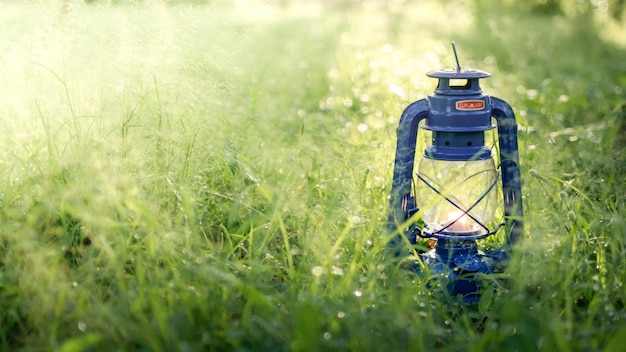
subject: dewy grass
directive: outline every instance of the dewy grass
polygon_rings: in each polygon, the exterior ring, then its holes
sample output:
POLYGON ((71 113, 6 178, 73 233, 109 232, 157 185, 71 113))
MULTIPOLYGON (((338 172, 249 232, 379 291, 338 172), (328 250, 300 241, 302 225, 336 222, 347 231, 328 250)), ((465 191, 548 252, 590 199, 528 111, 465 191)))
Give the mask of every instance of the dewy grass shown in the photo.
MULTIPOLYGON (((424 350, 439 348, 450 350, 617 350, 626 330, 624 307, 626 225, 624 221, 624 151, 614 146, 614 126, 623 118, 624 48, 592 36, 599 28, 589 22, 582 37, 579 23, 560 17, 536 16, 516 17, 507 12, 485 21, 488 10, 458 5, 390 4, 383 8, 368 2, 355 7, 305 5, 275 6, 253 2, 219 3, 200 6, 125 5, 72 5, 65 13, 50 5, 2 5, 0 46, 0 270, 0 349, 5 350, 424 350), (478 305, 460 305, 433 276, 415 276, 387 252, 386 216, 398 118, 404 106, 432 92, 435 83, 423 73, 454 64, 448 42, 456 39, 462 65, 488 70, 495 75, 482 83, 486 92, 509 101, 519 116, 527 232, 505 274, 487 278, 498 289, 486 291, 478 305)), ((486 243, 498 246, 501 237, 486 243)))

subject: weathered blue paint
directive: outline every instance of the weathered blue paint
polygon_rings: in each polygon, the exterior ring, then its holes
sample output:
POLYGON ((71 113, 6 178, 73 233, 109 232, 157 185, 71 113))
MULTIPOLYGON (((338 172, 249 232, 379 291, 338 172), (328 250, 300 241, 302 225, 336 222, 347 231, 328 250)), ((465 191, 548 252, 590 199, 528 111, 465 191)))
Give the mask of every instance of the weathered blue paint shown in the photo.
MULTIPOLYGON (((433 94, 408 106, 402 114, 397 132, 397 143, 387 231, 395 236, 391 244, 395 249, 397 254, 401 254, 402 240, 401 236, 405 236, 410 243, 416 243, 416 236, 424 236, 420 227, 408 219, 417 212, 412 192, 416 144, 420 121, 425 120, 422 128, 433 131, 433 141, 424 151, 425 157, 440 160, 473 160, 491 157, 491 151, 484 146, 484 132, 493 128, 492 117, 497 122, 506 234, 504 247, 486 253, 480 252, 475 238, 465 238, 461 236, 438 234, 435 249, 419 255, 431 274, 440 274, 448 279, 447 290, 454 296, 461 295, 466 302, 478 301, 481 288, 480 275, 501 271, 506 264, 511 247, 523 236, 523 211, 521 199, 521 182, 517 136, 517 126, 513 109, 503 100, 483 94, 478 79, 489 77, 489 73, 478 70, 459 69, 428 72, 428 76, 439 79, 439 83, 433 94), (450 85, 452 80, 465 80, 465 84, 460 86, 450 85)), ((499 227, 489 233, 498 232, 499 227)), ((416 265, 416 270, 421 271, 420 266, 416 265)))
MULTIPOLYGON (((415 207, 410 203, 413 178, 415 154, 419 122, 428 116, 428 102, 425 98, 409 105, 404 111, 400 119, 399 125, 397 129, 397 142, 394 166, 393 182, 390 199, 390 207, 391 211, 388 220, 388 229, 389 233, 393 233, 405 223, 408 217, 407 209, 415 207)), ((401 242, 401 238, 397 237, 392 241, 394 247, 400 246, 401 242)), ((410 235, 409 241, 415 244, 415 237, 410 235)))
POLYGON ((514 112, 509 104, 502 100, 491 96, 491 100, 493 115, 497 119, 498 131, 498 141, 500 149, 500 164, 502 176, 503 202, 507 232, 506 241, 506 245, 509 246, 517 242, 523 235, 523 212, 520 169, 519 166, 519 156, 517 134, 517 125, 514 112))
POLYGON ((433 139, 432 144, 426 148, 425 157, 440 160, 477 160, 491 158, 491 151, 484 147, 484 132, 493 129, 489 96, 483 94, 479 84, 479 79, 491 75, 483 71, 463 69, 459 71, 453 70, 442 70, 430 72, 426 75, 435 78, 439 78, 439 82, 434 94, 429 95, 429 112, 423 128, 432 131, 433 139), (450 84, 452 79, 466 83, 463 85, 457 86, 450 84))

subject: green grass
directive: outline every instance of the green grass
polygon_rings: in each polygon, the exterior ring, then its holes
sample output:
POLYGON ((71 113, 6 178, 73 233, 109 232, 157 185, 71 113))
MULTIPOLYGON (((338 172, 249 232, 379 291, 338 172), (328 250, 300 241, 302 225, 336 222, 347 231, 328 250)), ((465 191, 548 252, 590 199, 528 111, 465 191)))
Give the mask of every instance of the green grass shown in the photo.
POLYGON ((282 7, 262 2, 217 3, 212 5, 163 7, 158 5, 92 6, 75 5, 64 14, 55 5, 0 6, 0 212, 0 350, 152 350, 156 351, 237 350, 499 350, 618 351, 626 334, 626 225, 624 208, 626 153, 622 145, 626 77, 624 25, 601 17, 582 20, 473 5, 434 2, 355 7, 304 5, 282 7), (436 84, 423 73, 454 64, 449 43, 455 39, 463 64, 492 72, 482 89, 511 103, 519 117, 526 233, 494 295, 485 295, 478 306, 458 303, 428 277, 416 277, 388 255, 385 228, 398 117, 406 105, 429 94, 436 84))

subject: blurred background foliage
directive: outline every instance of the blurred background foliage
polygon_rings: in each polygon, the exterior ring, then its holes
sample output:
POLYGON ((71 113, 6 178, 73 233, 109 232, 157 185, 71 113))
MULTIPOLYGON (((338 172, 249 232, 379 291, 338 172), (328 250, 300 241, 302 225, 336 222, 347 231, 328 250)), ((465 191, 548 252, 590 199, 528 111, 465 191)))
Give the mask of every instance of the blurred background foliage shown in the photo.
MULTIPOLYGON (((590 18, 595 13, 605 14, 615 20, 624 21, 626 0, 502 0, 498 1, 484 0, 462 0, 461 2, 474 5, 478 13, 490 8, 501 8, 515 11, 520 14, 525 13, 542 14, 551 16, 561 15, 571 18, 590 18)), ((320 0, 316 1, 304 0, 260 0, 259 3, 265 3, 270 5, 291 6, 301 3, 319 2, 331 7, 348 9, 352 7, 364 6, 377 6, 381 7, 400 6, 407 4, 425 2, 421 0, 320 0)), ((203 5, 235 5, 242 0, 43 0, 43 2, 52 2, 57 1, 64 4, 80 3, 103 4, 154 3, 159 3, 173 5, 188 4, 203 5)), ((42 0, 2 0, 0 3, 25 3, 42 2, 42 0)), ((446 2, 457 2, 446 0, 446 2)))
MULTIPOLYGON (((554 15, 564 15, 570 17, 589 17, 592 13, 596 12, 609 14, 613 19, 622 19, 624 14, 624 6, 626 1, 622 0, 530 0, 526 1, 514 0, 503 0, 502 4, 516 10, 523 10, 539 14, 554 15)), ((479 0, 478 2, 482 2, 485 7, 489 1, 479 0)))

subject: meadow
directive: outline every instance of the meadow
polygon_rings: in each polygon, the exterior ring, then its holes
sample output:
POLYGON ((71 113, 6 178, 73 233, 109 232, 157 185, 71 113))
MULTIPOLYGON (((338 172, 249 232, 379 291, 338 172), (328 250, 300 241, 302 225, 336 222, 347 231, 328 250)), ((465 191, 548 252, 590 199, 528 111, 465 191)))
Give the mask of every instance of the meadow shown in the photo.
MULTIPOLYGON (((0 3, 0 351, 313 351, 326 350, 403 351, 407 350, 620 351, 626 334, 626 210, 626 142, 623 125, 626 114, 626 20, 612 18, 599 7, 584 13, 544 14, 506 2, 496 6, 480 1, 301 2, 215 1, 206 4, 102 3, 0 3), (450 43, 455 40, 462 65, 494 74, 481 82, 484 92, 510 102, 518 118, 526 230, 493 294, 485 294, 478 304, 462 304, 426 276, 407 271, 402 259, 389 255, 386 227, 397 123, 405 106, 432 93, 436 83, 424 73, 455 65, 450 43)), ((481 247, 501 244, 502 234, 482 242, 481 247)))

